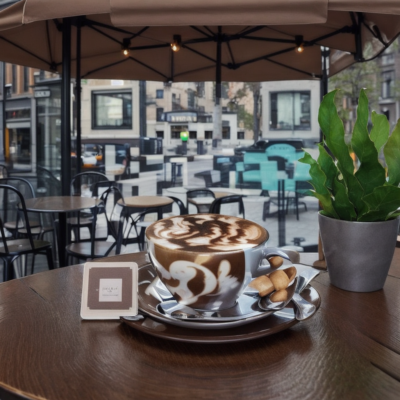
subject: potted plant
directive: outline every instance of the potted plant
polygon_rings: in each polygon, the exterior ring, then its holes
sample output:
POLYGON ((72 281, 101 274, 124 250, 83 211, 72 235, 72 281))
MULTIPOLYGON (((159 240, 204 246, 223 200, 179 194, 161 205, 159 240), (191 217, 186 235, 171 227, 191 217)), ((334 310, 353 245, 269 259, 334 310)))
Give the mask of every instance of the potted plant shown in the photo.
POLYGON ((365 91, 361 90, 357 110, 357 117, 351 138, 351 145, 346 144, 344 126, 338 115, 334 101, 336 90, 324 96, 319 112, 319 123, 325 139, 319 146, 319 155, 317 161, 307 152, 300 161, 310 165, 311 183, 314 189, 310 193, 318 199, 323 210, 319 212, 319 227, 330 280, 333 285, 346 290, 360 292, 368 292, 381 289, 385 282, 395 249, 399 223, 400 205, 400 119, 390 136, 390 127, 386 116, 372 112, 371 117, 372 129, 368 132, 369 106, 365 91), (355 154, 358 160, 357 169, 350 152, 355 154), (378 157, 383 148, 382 164, 378 157))

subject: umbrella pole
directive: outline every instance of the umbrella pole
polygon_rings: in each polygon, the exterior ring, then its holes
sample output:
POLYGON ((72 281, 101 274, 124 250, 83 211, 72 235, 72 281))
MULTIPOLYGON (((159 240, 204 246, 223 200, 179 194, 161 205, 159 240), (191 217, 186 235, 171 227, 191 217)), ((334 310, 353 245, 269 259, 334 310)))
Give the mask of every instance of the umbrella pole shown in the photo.
POLYGON ((76 100, 76 172, 77 174, 81 172, 81 109, 81 20, 78 16, 77 21, 77 31, 76 54, 76 94, 75 92, 76 100))
POLYGON ((221 27, 218 27, 217 42, 216 72, 216 91, 214 111, 213 120, 214 120, 213 145, 214 148, 218 148, 221 142, 222 138, 222 110, 220 102, 221 100, 221 92, 222 70, 221 45, 222 45, 221 34, 221 27))
POLYGON ((71 167, 71 119, 71 106, 70 102, 71 98, 71 18, 64 18, 62 26, 63 33, 62 38, 62 70, 61 93, 61 187, 62 195, 66 196, 70 195, 71 167))

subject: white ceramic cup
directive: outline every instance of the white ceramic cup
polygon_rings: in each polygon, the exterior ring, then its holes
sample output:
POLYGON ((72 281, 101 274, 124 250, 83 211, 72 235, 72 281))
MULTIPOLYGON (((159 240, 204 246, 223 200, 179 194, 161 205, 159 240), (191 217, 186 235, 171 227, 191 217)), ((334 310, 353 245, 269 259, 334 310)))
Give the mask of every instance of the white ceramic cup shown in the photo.
POLYGON ((235 217, 215 214, 195 214, 197 215, 176 216, 157 221, 147 228, 146 235, 150 257, 157 271, 158 276, 178 302, 196 309, 209 310, 219 310, 233 307, 247 285, 256 277, 271 271, 271 267, 263 262, 264 259, 276 255, 288 258, 286 254, 279 250, 265 247, 269 236, 265 228, 251 221, 235 217))

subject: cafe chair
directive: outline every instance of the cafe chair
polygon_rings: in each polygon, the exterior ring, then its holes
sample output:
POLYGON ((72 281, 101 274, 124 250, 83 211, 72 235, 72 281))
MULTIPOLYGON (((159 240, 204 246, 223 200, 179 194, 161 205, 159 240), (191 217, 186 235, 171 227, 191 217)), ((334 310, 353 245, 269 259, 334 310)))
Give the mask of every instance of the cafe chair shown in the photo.
POLYGON ((9 174, 8 169, 5 165, 1 164, 0 165, 0 178, 5 178, 9 177, 9 174))
MULTIPOLYGON (((135 230, 137 239, 138 247, 140 251, 144 251, 145 237, 145 231, 149 225, 155 222, 155 219, 146 220, 146 216, 158 212, 153 208, 144 211, 138 215, 136 217, 133 221, 132 226, 135 230)), ((172 211, 174 211, 174 205, 178 206, 179 213, 177 214, 173 212, 171 213, 163 214, 163 217, 167 218, 176 215, 187 215, 188 213, 187 209, 183 202, 179 198, 172 196, 167 196, 175 202, 172 205, 172 211)), ((167 209, 171 206, 165 206, 164 209, 167 209)))
MULTIPOLYGON (((89 171, 80 173, 74 176, 71 181, 71 196, 91 197, 98 198, 102 187, 106 189, 109 180, 105 174, 94 171, 89 171), (98 182, 104 182, 101 184, 98 182)), ((69 231, 73 231, 76 242, 80 240, 81 228, 87 228, 91 236, 91 232, 93 216, 91 211, 82 211, 80 212, 74 213, 74 216, 68 218, 67 221, 69 227, 69 231)))
POLYGON ((67 258, 68 256, 67 265, 72 258, 82 260, 87 260, 105 257, 118 254, 125 251, 125 247, 122 243, 122 239, 123 227, 125 218, 122 212, 122 205, 117 202, 123 197, 120 191, 113 181, 109 181, 107 189, 100 195, 100 203, 96 208, 93 217, 91 228, 91 235, 90 239, 84 239, 70 243, 66 248, 67 258), (97 220, 103 216, 106 220, 106 227, 105 234, 100 237, 96 237, 97 220))
POLYGON ((19 269, 15 263, 20 257, 32 254, 33 257, 38 254, 42 254, 46 255, 49 270, 54 268, 52 252, 52 245, 50 242, 33 238, 33 236, 23 195, 15 188, 9 185, 0 184, 0 190, 3 194, 2 199, 6 199, 9 197, 17 198, 15 204, 18 204, 19 210, 15 223, 15 229, 18 231, 22 225, 25 230, 25 238, 11 238, 7 236, 4 222, 2 216, 0 216, 0 230, 1 236, 0 253, 0 257, 3 261, 3 280, 6 281, 12 279, 14 266, 14 276, 18 278, 25 275, 25 271, 19 269))
MULTIPOLYGON (((227 196, 219 198, 214 200, 210 207, 209 212, 212 213, 217 214, 221 214, 221 208, 222 205, 232 204, 236 203, 238 207, 238 209, 236 213, 232 213, 230 208, 228 213, 227 211, 222 212, 222 214, 238 216, 238 217, 245 218, 245 213, 243 200, 243 196, 241 195, 229 195, 231 196, 227 196)), ((226 206, 225 209, 226 211, 226 206)))
POLYGON ((188 190, 186 194, 187 198, 187 202, 186 206, 189 213, 189 203, 195 206, 197 210, 197 213, 208 213, 211 203, 215 200, 215 196, 214 192, 208 189, 203 188, 201 189, 188 190), (196 201, 197 198, 200 201, 196 201))

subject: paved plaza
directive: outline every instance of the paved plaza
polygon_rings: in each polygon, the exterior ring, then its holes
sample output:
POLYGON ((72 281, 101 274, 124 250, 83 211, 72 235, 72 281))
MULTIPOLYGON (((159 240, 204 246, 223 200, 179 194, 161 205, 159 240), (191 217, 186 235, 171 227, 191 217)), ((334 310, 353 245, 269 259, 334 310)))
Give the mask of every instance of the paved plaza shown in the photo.
MULTIPOLYGON (((318 244, 318 220, 317 215, 318 207, 318 203, 316 199, 311 197, 305 197, 300 200, 307 205, 307 212, 302 204, 300 207, 299 220, 296 219, 294 207, 290 204, 288 212, 285 216, 284 233, 283 237, 286 245, 290 247, 294 245, 295 238, 301 238, 301 245, 307 250, 312 250, 318 244)), ((245 214, 246 219, 251 220, 265 227, 269 233, 270 237, 268 243, 269 246, 277 247, 280 245, 279 240, 279 228, 277 212, 277 207, 273 198, 270 210, 271 215, 264 221, 262 220, 264 203, 268 198, 260 196, 249 196, 244 198, 245 214)), ((187 175, 185 178, 191 187, 204 187, 204 180, 194 176, 199 172, 210 170, 212 169, 212 157, 204 158, 187 163, 187 175)), ((35 264, 35 273, 47 270, 47 263, 44 256, 38 255, 35 264)), ((163 195, 174 195, 185 200, 185 195, 178 195, 169 189, 163 189, 163 195)), ((100 220, 97 234, 100 236, 105 229, 105 220, 100 220)), ((127 252, 138 252, 137 244, 128 245, 127 252)), ((221 213, 232 214, 235 212, 233 208, 222 208, 221 213)), ((89 234, 87 229, 82 229, 82 238, 89 234)), ((188 212, 195 212, 195 209, 190 208, 188 212)), ((159 180, 159 173, 153 172, 159 180)), ((0 274, 0 282, 2 278, 2 274, 0 274)), ((181 190, 174 190, 178 192, 181 190)))

